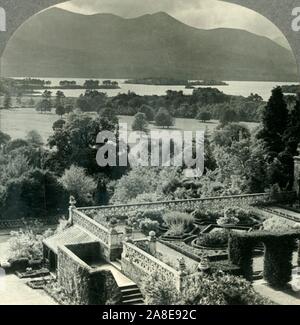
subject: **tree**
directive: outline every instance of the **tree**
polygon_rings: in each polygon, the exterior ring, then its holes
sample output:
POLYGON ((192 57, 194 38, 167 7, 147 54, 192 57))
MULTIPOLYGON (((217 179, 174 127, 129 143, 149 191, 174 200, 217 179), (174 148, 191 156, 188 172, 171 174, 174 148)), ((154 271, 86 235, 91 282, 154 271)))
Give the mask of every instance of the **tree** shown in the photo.
POLYGON ((34 107, 35 106, 35 102, 32 97, 28 100, 27 105, 30 107, 34 107))
POLYGON ((7 134, 3 133, 5 132, 0 131, 0 149, 10 141, 11 137, 7 134))
POLYGON ((255 94, 251 93, 249 97, 247 98, 249 101, 258 102, 262 102, 263 100, 263 98, 259 95, 256 93, 255 94))
POLYGON ((84 112, 100 112, 101 110, 102 109, 106 107, 107 95, 106 93, 99 92, 95 90, 87 90, 84 95, 81 94, 77 101, 77 107, 81 109, 84 112))
POLYGON ((293 154, 296 154, 296 148, 298 135, 293 132, 298 129, 297 117, 299 113, 297 103, 294 110, 290 115, 287 106, 281 87, 273 88, 272 94, 263 112, 263 123, 262 130, 257 134, 257 138, 263 141, 269 164, 268 175, 269 184, 272 185, 278 184, 283 189, 291 189, 293 185, 293 154))
POLYGON ((283 138, 285 145, 286 143, 286 149, 294 156, 298 155, 297 154, 297 149, 298 145, 300 142, 300 98, 298 97, 296 101, 294 106, 289 113, 288 120, 288 124, 287 128, 284 133, 283 138))
POLYGON ((117 182, 112 200, 112 202, 117 203, 123 204, 128 202, 135 198, 139 195, 145 193, 151 193, 155 192, 158 184, 161 180, 158 179, 157 172, 154 168, 148 168, 138 167, 131 170, 128 174, 124 176, 117 182))
POLYGON ((147 105, 143 104, 145 105, 143 105, 139 108, 139 112, 145 114, 147 119, 149 122, 154 120, 155 116, 155 114, 153 108, 151 106, 147 105))
POLYGON ((45 99, 41 100, 37 105, 36 110, 39 112, 43 113, 47 112, 51 112, 52 106, 51 102, 49 100, 45 99))
POLYGON ((149 125, 145 114, 143 113, 139 113, 135 115, 134 120, 132 126, 132 130, 135 131, 148 132, 148 127, 149 125))
POLYGON ((57 106, 56 110, 56 114, 58 115, 62 118, 65 113, 66 113, 65 110, 64 106, 57 106))
POLYGON ((43 139, 41 135, 35 130, 32 130, 27 133, 26 138, 25 138, 28 143, 39 146, 43 145, 43 139))
MULTIPOLYGON (((97 135, 104 130, 106 131, 117 132, 118 125, 111 122, 106 119, 92 117, 92 116, 85 114, 76 115, 74 114, 59 128, 55 128, 54 133, 48 140, 48 144, 52 150, 49 154, 47 159, 46 166, 51 170, 59 174, 60 174, 67 168, 74 164, 87 170, 89 174, 95 174, 99 172, 99 167, 96 160, 97 150, 104 144, 97 144, 97 135)), ((110 166, 101 169, 101 171, 107 175, 111 173, 116 173, 122 169, 118 167, 108 167, 110 166)))
POLYGON ((52 173, 38 169, 29 168, 15 177, 9 177, 9 178, 5 185, 5 194, 2 201, 0 197, 0 211, 2 218, 10 219, 33 218, 40 218, 45 217, 49 218, 50 215, 66 212, 67 204, 67 199, 64 191, 61 185, 57 182, 57 178, 52 173))
POLYGON ((231 110, 233 109, 225 108, 221 113, 220 119, 220 123, 223 125, 225 125, 232 122, 238 122, 238 116, 236 112, 237 111, 231 110))
POLYGON ((63 106, 64 105, 64 101, 65 95, 62 91, 57 91, 56 95, 55 104, 56 108, 60 106, 63 106))
POLYGON ((220 126, 214 131, 213 138, 214 143, 219 146, 224 146, 229 147, 231 146, 233 142, 238 142, 244 139, 250 139, 251 135, 249 130, 248 127, 242 124, 236 123, 230 123, 224 126, 225 127, 220 126))
POLYGON ((16 98, 16 102, 20 108, 22 105, 22 94, 18 93, 17 97, 16 98))
POLYGON ((4 98, 4 103, 3 108, 6 109, 10 109, 12 105, 12 101, 11 96, 9 92, 6 92, 4 98))
POLYGON ((99 81, 97 80, 86 80, 84 84, 84 88, 89 89, 98 89, 99 87, 99 81))
POLYGON ((74 109, 73 105, 66 105, 65 108, 65 113, 68 114, 72 113, 74 109))
POLYGON ((197 118, 204 123, 210 120, 211 120, 211 113, 206 111, 202 112, 201 111, 197 118))
POLYGON ((79 204, 89 204, 93 202, 92 197, 97 187, 97 184, 92 177, 88 176, 85 170, 82 168, 72 165, 70 168, 66 170, 64 174, 59 180, 60 183, 69 194, 74 196, 79 204))
POLYGON ((169 128, 170 127, 174 125, 175 121, 174 119, 169 113, 166 109, 162 108, 161 107, 155 117, 155 122, 156 126, 165 127, 169 128))
POLYGON ((280 87, 278 87, 272 90, 272 95, 269 100, 263 112, 263 128, 259 134, 258 133, 258 138, 263 140, 265 144, 266 148, 271 155, 278 154, 284 150, 285 146, 283 140, 283 136, 288 126, 288 112, 287 105, 284 99, 284 96, 280 87))
POLYGON ((208 131, 205 132, 204 145, 204 155, 205 160, 204 165, 205 169, 212 170, 212 171, 216 169, 217 168, 217 164, 216 160, 214 156, 213 150, 211 146, 210 139, 208 131))
POLYGON ((66 123, 66 121, 61 119, 53 123, 52 129, 55 131, 57 129, 63 129, 63 128, 66 123))
POLYGON ((117 125, 119 121, 114 109, 109 107, 107 107, 105 108, 99 112, 99 115, 101 119, 104 119, 113 124, 117 125))
POLYGON ((20 139, 16 139, 7 143, 5 147, 5 152, 8 153, 15 150, 20 148, 23 147, 28 147, 29 145, 29 144, 26 140, 20 139))
POLYGON ((248 176, 247 179, 247 187, 251 193, 263 193, 269 186, 269 181, 267 177, 268 164, 267 160, 267 156, 264 144, 262 140, 258 140, 253 143, 250 148, 250 157, 246 164, 246 169, 245 171, 248 176))

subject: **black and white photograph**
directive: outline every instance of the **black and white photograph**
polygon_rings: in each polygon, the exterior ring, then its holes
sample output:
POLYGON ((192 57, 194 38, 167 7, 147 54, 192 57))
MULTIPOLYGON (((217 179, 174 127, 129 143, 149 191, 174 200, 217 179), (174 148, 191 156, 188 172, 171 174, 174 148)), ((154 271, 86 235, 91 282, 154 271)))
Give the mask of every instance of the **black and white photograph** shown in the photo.
MULTIPOLYGON (((275 20, 237 1, 207 0, 93 0, 49 1, 13 0, 0 3, 0 305, 110 306, 110 314, 103 314, 103 320, 121 317, 113 308, 122 305, 131 310, 137 306, 174 306, 174 314, 155 313, 157 319, 177 319, 183 317, 175 306, 274 305, 300 305, 300 104, 299 53, 295 46, 300 39, 300 8, 291 5, 294 1, 273 1, 290 5, 268 7, 275 20), (289 14, 288 34, 279 27, 280 10, 289 14)), ((244 3, 260 3, 257 8, 270 0, 252 0, 244 3)))

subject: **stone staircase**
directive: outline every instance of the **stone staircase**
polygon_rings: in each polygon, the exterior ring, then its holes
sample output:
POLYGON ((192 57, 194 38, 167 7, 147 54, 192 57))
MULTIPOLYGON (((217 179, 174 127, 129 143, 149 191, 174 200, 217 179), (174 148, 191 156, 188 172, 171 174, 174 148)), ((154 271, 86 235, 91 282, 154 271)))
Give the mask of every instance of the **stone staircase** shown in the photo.
POLYGON ((122 295, 122 304, 127 305, 143 305, 144 303, 143 297, 137 285, 128 285, 130 286, 125 286, 120 288, 122 295))
MULTIPOLYGON (((144 302, 143 297, 140 290, 137 285, 133 282, 131 280, 131 283, 124 285, 118 287, 120 288, 122 295, 122 304, 127 305, 144 305, 144 302)), ((120 272, 122 272, 121 262, 122 261, 119 260, 109 263, 116 269, 120 272)))

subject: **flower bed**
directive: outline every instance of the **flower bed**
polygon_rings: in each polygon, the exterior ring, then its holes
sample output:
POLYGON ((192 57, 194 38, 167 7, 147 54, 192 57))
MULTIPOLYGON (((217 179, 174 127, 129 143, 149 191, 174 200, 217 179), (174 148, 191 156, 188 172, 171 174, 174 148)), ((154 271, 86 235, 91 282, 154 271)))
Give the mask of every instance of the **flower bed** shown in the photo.
POLYGON ((192 242, 192 246, 196 247, 197 248, 211 249, 216 250, 225 250, 228 245, 228 241, 229 237, 228 232, 224 231, 215 231, 217 232, 213 232, 205 234, 201 234, 200 237, 192 242))
POLYGON ((24 272, 18 272, 17 270, 16 275, 21 279, 27 278, 31 278, 42 277, 49 276, 50 274, 49 270, 45 268, 38 270, 31 270, 24 272))
POLYGON ((229 257, 226 250, 209 250, 206 248, 198 248, 188 244, 183 241, 161 241, 166 245, 182 254, 187 256, 192 259, 198 262, 200 262, 203 257, 207 258, 211 261, 220 261, 225 260, 229 257))
POLYGON ((174 235, 168 235, 168 233, 167 233, 161 237, 163 240, 170 241, 183 241, 188 238, 196 235, 200 231, 198 227, 194 225, 192 226, 190 226, 190 228, 184 234, 176 236, 174 235))

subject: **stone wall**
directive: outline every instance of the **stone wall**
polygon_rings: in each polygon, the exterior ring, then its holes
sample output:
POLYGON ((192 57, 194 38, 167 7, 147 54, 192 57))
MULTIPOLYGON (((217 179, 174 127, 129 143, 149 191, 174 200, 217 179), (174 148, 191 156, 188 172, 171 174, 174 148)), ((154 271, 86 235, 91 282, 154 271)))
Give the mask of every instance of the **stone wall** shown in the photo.
MULTIPOLYGON (((115 303, 119 303, 121 298, 121 293, 113 276, 110 271, 100 271, 94 270, 69 249, 70 248, 61 245, 58 249, 58 267, 57 276, 59 284, 67 296, 71 298, 76 305, 103 305, 107 303, 107 301, 114 301, 115 303)), ((71 250, 80 252, 80 254, 85 254, 85 249, 82 247, 75 248, 76 245, 72 245, 71 250)))
POLYGON ((93 263, 99 262, 103 257, 103 251, 99 242, 94 242, 92 243, 81 243, 74 245, 67 245, 68 249, 78 257, 84 262, 89 265, 93 263))
POLYGON ((98 223, 91 218, 84 214, 81 209, 72 208, 71 211, 71 216, 73 224, 75 224, 81 227, 96 237, 99 242, 101 246, 101 253, 103 258, 107 261, 114 261, 121 257, 122 249, 122 236, 114 229, 109 229, 98 223))

